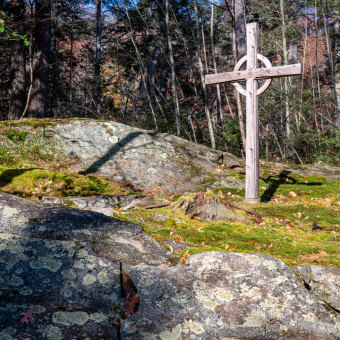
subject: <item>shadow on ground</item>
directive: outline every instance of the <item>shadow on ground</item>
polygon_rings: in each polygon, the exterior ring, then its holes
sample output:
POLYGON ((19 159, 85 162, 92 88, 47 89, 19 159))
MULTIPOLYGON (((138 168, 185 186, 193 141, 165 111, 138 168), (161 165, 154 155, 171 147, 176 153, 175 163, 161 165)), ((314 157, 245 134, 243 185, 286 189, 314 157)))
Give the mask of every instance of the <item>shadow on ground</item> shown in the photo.
POLYGON ((314 186, 321 186, 322 184, 321 182, 305 183, 298 183, 295 178, 290 177, 291 171, 283 171, 277 176, 270 176, 266 179, 262 178, 263 182, 269 183, 268 189, 260 196, 261 202, 266 203, 270 202, 274 196, 276 192, 280 186, 285 184, 289 179, 290 183, 289 184, 297 185, 314 186))

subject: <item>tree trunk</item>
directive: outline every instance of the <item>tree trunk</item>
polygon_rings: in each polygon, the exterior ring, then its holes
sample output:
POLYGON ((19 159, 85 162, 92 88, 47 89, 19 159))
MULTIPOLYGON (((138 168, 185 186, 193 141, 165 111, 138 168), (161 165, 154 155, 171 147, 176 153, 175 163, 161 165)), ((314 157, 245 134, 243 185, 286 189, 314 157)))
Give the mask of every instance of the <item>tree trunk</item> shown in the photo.
MULTIPOLYGON (((71 39, 70 58, 70 81, 69 86, 70 90, 69 97, 69 114, 71 118, 72 116, 72 86, 73 68, 73 44, 74 40, 73 21, 73 14, 72 16, 71 35, 71 39)), ((100 72, 100 69, 99 70, 100 72)))
MULTIPOLYGON (((242 141, 244 153, 245 153, 246 149, 246 134, 245 130, 243 113, 241 95, 235 88, 235 94, 238 112, 238 115, 240 130, 242 141)), ((236 23, 235 16, 232 16, 233 36, 233 51, 234 63, 236 64, 238 61, 237 40, 236 25, 236 23)), ((235 2, 238 2, 234 0, 234 14, 236 11, 235 6, 236 6, 235 2)))
MULTIPOLYGON (((134 47, 138 62, 140 66, 140 68, 141 78, 145 88, 147 88, 146 82, 144 74, 145 74, 145 67, 144 67, 142 59, 135 40, 133 34, 133 30, 132 26, 131 21, 127 7, 127 2, 128 1, 124 0, 124 7, 130 30, 129 29, 128 34, 132 43, 134 47)), ((146 93, 151 111, 154 121, 155 125, 155 129, 158 130, 158 126, 156 117, 151 100, 151 99, 149 94, 147 90, 146 93)), ((116 0, 117 5, 118 7, 118 3, 116 0)))
MULTIPOLYGON (((19 120, 25 108, 26 100, 25 66, 25 46, 23 40, 11 40, 11 68, 10 79, 11 83, 10 88, 10 94, 9 117, 10 120, 19 120)), ((11 28, 19 34, 24 36, 25 16, 25 0, 11 0, 11 28)))
POLYGON ((321 6, 322 14, 324 25, 326 41, 329 64, 331 72, 332 81, 334 94, 336 107, 336 114, 337 124, 338 128, 340 128, 339 101, 337 95, 335 82, 334 75, 333 64, 331 54, 329 39, 328 30, 324 13, 323 5, 322 0, 321 1, 321 6))
MULTIPOLYGON (((246 38, 245 29, 244 10, 245 12, 244 4, 244 0, 235 0, 235 26, 236 32, 237 46, 238 58, 240 59, 247 54, 246 38)), ((242 68, 245 69, 245 66, 242 68)))
MULTIPOLYGON (((237 49, 238 59, 240 59, 247 54, 246 38, 245 27, 245 1, 247 0, 235 0, 235 21, 236 35, 237 49)), ((242 103, 242 108, 246 108, 246 97, 240 94, 241 99, 242 103)), ((246 68, 246 64, 245 62, 241 68, 241 70, 245 70, 246 68)), ((245 86, 245 82, 240 83, 245 86)))
POLYGON ((101 12, 102 0, 96 0, 96 54, 94 72, 94 84, 93 93, 92 110, 95 115, 97 115, 98 111, 98 106, 100 94, 100 80, 101 46, 102 31, 101 22, 101 12))
MULTIPOLYGON (((215 0, 213 0, 212 4, 211 5, 211 20, 210 35, 212 54, 214 69, 215 74, 217 74, 217 67, 215 51, 214 36, 215 27, 214 20, 214 12, 215 0)), ((217 115, 218 117, 218 112, 220 118, 222 131, 225 132, 224 118, 223 114, 221 96, 220 85, 216 85, 216 97, 217 103, 216 107, 217 115)), ((227 143, 228 142, 224 141, 225 151, 227 152, 228 148, 227 143)))
MULTIPOLYGON (((333 47, 334 55, 334 71, 335 85, 337 96, 337 102, 340 103, 340 9, 338 9, 333 17, 334 18, 333 33, 333 41, 334 49, 333 47)), ((337 118, 337 125, 339 129, 340 127, 340 116, 338 113, 337 118)))
POLYGON ((147 97, 147 93, 149 96, 154 93, 157 69, 159 63, 162 56, 163 40, 159 39, 154 49, 152 56, 150 56, 146 69, 146 73, 144 76, 145 80, 145 84, 143 79, 140 84, 140 88, 139 93, 137 97, 134 109, 134 113, 137 118, 141 110, 140 109, 143 103, 143 99, 147 97))
POLYGON ((36 25, 35 36, 34 51, 33 74, 33 80, 31 97, 29 105, 28 114, 29 117, 40 118, 44 118, 47 112, 47 99, 48 93, 49 73, 51 42, 51 0, 35 0, 35 11, 36 25))
POLYGON ((212 124, 210 114, 208 107, 208 100, 205 83, 204 76, 203 66, 201 56, 201 48, 200 37, 199 22, 197 4, 197 0, 194 0, 194 7, 195 15, 197 42, 196 40, 197 46, 197 55, 199 66, 199 70, 202 88, 203 90, 204 98, 205 110, 210 137, 212 149, 216 149, 215 140, 212 124))
MULTIPOLYGON (((53 76, 53 81, 52 79, 53 86, 52 95, 51 112, 50 117, 54 118, 59 117, 60 109, 60 103, 67 100, 62 88, 60 78, 60 69, 58 60, 57 56, 57 52, 56 35, 55 35, 57 28, 57 21, 55 17, 52 21, 53 23, 51 30, 51 60, 53 67, 52 66, 53 76), (54 113, 52 112, 54 100, 56 101, 56 110, 54 113)), ((87 66, 87 64, 85 70, 85 76, 86 74, 87 66)), ((85 88, 86 86, 86 79, 85 81, 85 88)), ((86 113, 88 111, 85 111, 85 115, 86 113)), ((85 102, 86 105, 86 99, 85 102)))
MULTIPOLYGON (((315 43, 316 67, 317 83, 318 87, 319 105, 319 109, 321 113, 322 113, 321 90, 320 87, 319 66, 318 63, 318 24, 317 20, 318 16, 317 3, 315 0, 315 15, 314 19, 315 29, 315 43)), ((321 129, 323 132, 323 119, 321 116, 321 129)))
MULTIPOLYGON (((283 45, 282 43, 284 60, 285 65, 289 64, 288 63, 287 47, 286 38, 286 32, 285 34, 286 28, 284 19, 284 15, 283 0, 280 0, 281 19, 282 29, 282 35, 283 45)), ((286 113, 286 117, 285 115, 286 123, 286 135, 289 140, 290 138, 290 131, 289 118, 290 114, 289 109, 289 103, 287 97, 285 103, 286 113)), ((286 76, 284 79, 284 83, 285 93, 288 94, 288 79, 286 76)))
POLYGON ((176 132, 178 136, 180 135, 179 114, 179 106, 177 93, 176 86, 176 78, 175 71, 174 58, 172 45, 170 33, 169 14, 169 0, 166 0, 166 27, 167 35, 168 47, 170 56, 171 76, 171 80, 172 94, 174 106, 175 114, 175 116, 176 132))

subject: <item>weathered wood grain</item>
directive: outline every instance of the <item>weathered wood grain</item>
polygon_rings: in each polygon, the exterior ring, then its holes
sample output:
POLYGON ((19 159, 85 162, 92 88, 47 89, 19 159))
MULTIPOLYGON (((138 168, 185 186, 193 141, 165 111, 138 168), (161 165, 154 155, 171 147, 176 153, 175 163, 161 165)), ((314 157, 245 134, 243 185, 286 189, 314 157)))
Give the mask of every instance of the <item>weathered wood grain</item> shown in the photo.
MULTIPOLYGON (((258 198, 259 188, 259 173, 258 164, 259 160, 258 117, 257 85, 257 80, 254 78, 247 79, 246 88, 247 93, 246 100, 246 117, 247 121, 246 128, 246 182, 245 189, 246 191, 245 198, 258 198)), ((247 71, 252 71, 256 70, 257 62, 258 32, 258 23, 247 24, 246 30, 247 36, 247 71)))
POLYGON ((296 76, 302 74, 301 70, 302 66, 300 62, 299 64, 279 66, 270 68, 253 69, 242 71, 238 71, 221 73, 217 74, 206 75, 205 78, 206 85, 212 85, 225 83, 232 82, 236 82, 245 81, 252 78, 257 79, 263 79, 283 77, 290 76, 296 76))

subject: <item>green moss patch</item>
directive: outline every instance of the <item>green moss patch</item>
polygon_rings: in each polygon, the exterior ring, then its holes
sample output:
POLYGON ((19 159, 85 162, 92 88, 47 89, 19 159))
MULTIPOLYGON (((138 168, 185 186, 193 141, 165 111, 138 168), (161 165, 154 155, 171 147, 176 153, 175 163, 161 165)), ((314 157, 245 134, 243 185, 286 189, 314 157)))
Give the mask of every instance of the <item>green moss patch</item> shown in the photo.
POLYGON ((0 182, 2 182, 2 186, 1 190, 10 193, 22 196, 35 198, 42 194, 46 194, 63 197, 68 196, 106 195, 128 194, 129 191, 119 188, 113 185, 106 180, 97 177, 92 175, 85 176, 69 173, 64 174, 56 171, 34 168, 21 169, 8 167, 0 167, 0 182))
POLYGON ((297 221, 303 223, 309 223, 317 222, 323 225, 334 225, 340 224, 340 210, 336 210, 330 209, 319 204, 307 204, 285 205, 279 205, 267 204, 269 205, 258 206, 255 210, 262 215, 275 219, 282 220, 297 221))
POLYGON ((23 131, 19 132, 19 131, 12 129, 10 129, 6 131, 6 134, 8 138, 14 141, 23 142, 25 141, 27 136, 28 132, 23 131))

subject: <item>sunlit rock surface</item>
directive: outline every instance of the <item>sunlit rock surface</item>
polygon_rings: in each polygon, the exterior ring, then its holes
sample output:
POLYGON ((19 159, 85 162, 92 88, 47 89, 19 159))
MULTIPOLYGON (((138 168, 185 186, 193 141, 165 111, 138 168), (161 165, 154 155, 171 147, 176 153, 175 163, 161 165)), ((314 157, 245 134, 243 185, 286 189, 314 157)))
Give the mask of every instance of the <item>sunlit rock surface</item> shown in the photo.
POLYGON ((310 288, 311 292, 320 298, 324 301, 331 307, 340 312, 340 269, 335 268, 331 268, 323 266, 310 265, 302 265, 300 266, 295 266, 296 270, 301 276, 306 284, 310 288))
POLYGON ((141 301, 138 312, 123 322, 121 333, 123 339, 155 339, 159 340, 180 339, 252 339, 302 339, 317 340, 340 339, 340 318, 338 313, 330 312, 328 308, 307 290, 292 271, 280 260, 261 254, 247 254, 211 252, 192 255, 187 261, 189 266, 185 268, 159 268, 141 264, 128 270, 128 274, 136 285, 141 301))
MULTIPOLYGON (((243 182, 228 175, 226 171, 216 167, 223 163, 227 166, 240 166, 239 160, 233 155, 219 151, 215 151, 206 146, 193 143, 182 138, 167 134, 154 131, 149 131, 114 122, 101 122, 89 120, 73 120, 65 124, 59 124, 54 127, 48 128, 40 138, 44 140, 45 147, 53 148, 55 156, 71 161, 73 167, 86 172, 104 176, 111 176, 118 180, 129 180, 139 187, 147 190, 158 187, 171 192, 183 192, 201 187, 209 179, 209 185, 220 182, 227 183, 235 187, 244 187, 243 182)), ((36 143, 34 135, 28 135, 25 144, 36 143)))

